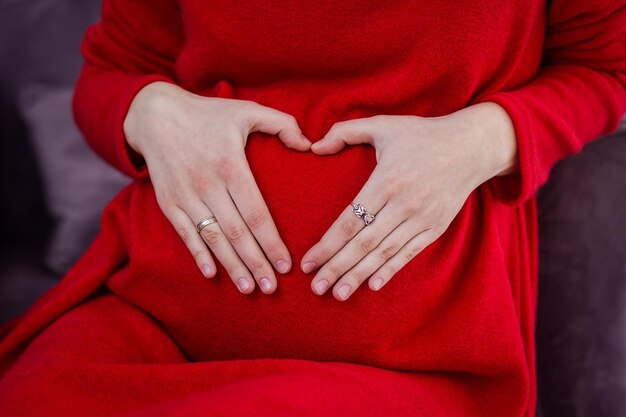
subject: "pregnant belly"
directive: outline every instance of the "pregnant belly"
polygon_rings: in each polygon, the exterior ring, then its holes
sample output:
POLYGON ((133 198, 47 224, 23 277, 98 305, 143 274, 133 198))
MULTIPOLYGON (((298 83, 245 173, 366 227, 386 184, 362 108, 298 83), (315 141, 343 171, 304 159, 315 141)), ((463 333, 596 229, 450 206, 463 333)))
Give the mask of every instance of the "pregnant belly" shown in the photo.
POLYGON ((135 183, 129 210, 129 224, 126 238, 130 262, 108 280, 109 288, 130 302, 144 309, 157 319, 192 360, 210 360, 269 358, 290 358, 361 363, 397 369, 416 369, 433 366, 432 360, 440 358, 439 368, 485 368, 484 350, 492 353, 487 360, 502 364, 494 348, 494 328, 500 329, 503 343, 511 343, 504 331, 515 311, 506 317, 507 302, 493 297, 493 288, 506 293, 502 278, 506 273, 497 261, 485 270, 483 257, 490 256, 488 238, 481 243, 484 225, 479 198, 474 192, 446 233, 398 272, 380 292, 372 292, 365 284, 346 302, 336 301, 331 295, 317 296, 309 288, 313 275, 304 275, 298 267, 304 253, 317 242, 366 181, 376 163, 373 147, 351 146, 337 155, 324 157, 288 150, 275 137, 251 135, 246 151, 251 168, 283 239, 290 251, 294 266, 289 274, 278 275, 278 290, 268 297, 256 289, 252 295, 240 295, 220 264, 216 278, 209 280, 202 277, 189 253, 157 205, 151 184, 147 181, 135 183), (468 341, 481 348, 468 354, 464 347, 468 341), (464 358, 459 364, 450 363, 454 359, 464 358))

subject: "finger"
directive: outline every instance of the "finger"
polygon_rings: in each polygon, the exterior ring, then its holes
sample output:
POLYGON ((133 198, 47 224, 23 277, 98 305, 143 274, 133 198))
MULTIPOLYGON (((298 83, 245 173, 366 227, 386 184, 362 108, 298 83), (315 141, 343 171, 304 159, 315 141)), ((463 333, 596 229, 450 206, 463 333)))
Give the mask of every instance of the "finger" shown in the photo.
POLYGON ((339 122, 334 124, 325 136, 320 140, 311 145, 311 150, 315 153, 321 155, 332 154, 337 153, 347 145, 366 144, 373 144, 372 134, 373 132, 374 118, 365 118, 339 122))
POLYGON ((264 293, 269 294, 275 291, 277 284, 275 275, 272 267, 244 220, 226 188, 213 195, 207 195, 204 199, 205 202, 210 202, 210 207, 219 222, 221 232, 220 237, 225 237, 230 244, 244 263, 264 293))
POLYGON ((211 278, 215 276, 216 268, 214 261, 206 245, 203 240, 198 234, 194 222, 179 207, 173 207, 165 210, 164 213, 177 232, 196 262, 198 267, 206 278, 211 278))
POLYGON ((228 190, 241 215, 269 260, 275 266, 276 270, 282 273, 287 273, 291 266, 291 258, 288 249, 280 237, 279 233, 250 169, 248 165, 247 168, 239 171, 239 176, 227 184, 228 190))
POLYGON ((398 271, 425 249, 429 245, 435 240, 436 236, 431 229, 427 229, 422 232, 411 239, 392 257, 373 273, 369 281, 369 286, 372 290, 377 291, 385 285, 393 276, 398 271))
POLYGON ((205 219, 215 216, 217 222, 204 227, 199 234, 205 243, 213 252, 225 269, 241 293, 248 294, 254 290, 255 284, 252 275, 229 241, 225 236, 220 226, 220 219, 217 214, 212 214, 208 207, 199 199, 192 204, 188 200, 183 210, 188 213, 196 225, 205 219))
POLYGON ((415 232, 420 227, 413 224, 410 220, 406 220, 397 227, 381 241, 379 245, 352 268, 342 276, 340 280, 336 283, 333 289, 333 294, 335 298, 341 301, 345 300, 350 297, 355 290, 387 261, 397 254, 400 249, 410 240, 415 236, 415 232))
MULTIPOLYGON (((303 272, 308 273, 321 266, 330 259, 346 244, 353 239, 356 234, 366 227, 363 219, 356 216, 352 207, 349 203, 339 216, 322 237, 302 258, 301 265, 303 272)), ((380 192, 381 186, 373 173, 353 201, 356 204, 361 204, 366 209, 368 213, 375 215, 383 206, 387 198, 385 194, 380 192)))
POLYGON ((250 129, 251 132, 259 131, 274 135, 278 135, 279 138, 287 147, 301 151, 309 151, 311 143, 303 134, 294 116, 288 114, 275 109, 254 103, 254 107, 252 117, 253 118, 250 129))
MULTIPOLYGON (((336 254, 327 262, 322 266, 311 283, 312 288, 318 295, 322 295, 329 287, 334 285, 340 279, 347 285, 346 281, 342 277, 364 258, 377 248, 382 241, 400 224, 406 220, 401 210, 388 203, 380 210, 376 216, 376 220, 368 226, 363 228, 336 254)), ((356 288, 353 284, 350 288, 346 287, 340 289, 339 294, 344 294, 347 299, 346 289, 350 290, 356 288)), ((407 240, 412 236, 407 236, 405 241, 407 240)), ((349 276, 354 276, 351 272, 349 276)))

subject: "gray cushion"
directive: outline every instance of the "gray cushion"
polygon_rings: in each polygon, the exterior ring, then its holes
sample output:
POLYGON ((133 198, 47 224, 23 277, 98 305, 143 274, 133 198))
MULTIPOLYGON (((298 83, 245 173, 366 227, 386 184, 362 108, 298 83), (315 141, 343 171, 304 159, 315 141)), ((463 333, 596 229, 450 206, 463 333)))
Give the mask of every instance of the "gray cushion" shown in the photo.
POLYGON ((53 229, 46 256, 46 265, 60 275, 65 273, 84 251, 98 231, 99 221, 103 208, 111 199, 129 180, 106 164, 89 148, 74 124, 71 111, 72 87, 33 84, 24 88, 19 97, 19 107, 29 129, 29 134, 42 176, 45 200, 53 221, 53 229))

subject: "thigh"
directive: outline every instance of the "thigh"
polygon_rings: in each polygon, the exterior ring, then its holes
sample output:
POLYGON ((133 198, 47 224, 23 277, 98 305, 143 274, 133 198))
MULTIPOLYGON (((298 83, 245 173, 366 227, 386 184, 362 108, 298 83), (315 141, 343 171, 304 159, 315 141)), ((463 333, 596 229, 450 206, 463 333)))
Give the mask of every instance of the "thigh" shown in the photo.
POLYGON ((105 294, 92 298, 69 311, 47 327, 33 339, 0 380, 0 416, 74 415, 71 410, 78 411, 82 399, 89 408, 98 402, 98 396, 107 396, 114 387, 110 384, 117 384, 121 388, 132 367, 150 364, 185 363, 185 357, 156 321, 136 307, 130 305, 113 295, 105 294))
POLYGON ((185 358, 176 345, 156 321, 140 309, 125 302, 116 296, 108 293, 93 297, 64 314, 33 339, 17 362, 17 366, 59 365, 77 363, 143 363, 166 362, 184 362, 185 358))

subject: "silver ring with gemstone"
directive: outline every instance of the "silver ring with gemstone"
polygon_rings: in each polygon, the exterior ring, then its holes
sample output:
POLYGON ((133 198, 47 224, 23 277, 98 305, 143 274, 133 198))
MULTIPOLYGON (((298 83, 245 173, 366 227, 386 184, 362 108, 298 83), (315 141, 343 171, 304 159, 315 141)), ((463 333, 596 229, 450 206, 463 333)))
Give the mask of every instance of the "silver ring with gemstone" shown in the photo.
POLYGON ((365 223, 366 226, 371 224, 374 220, 375 219, 375 215, 371 214, 360 204, 350 203, 352 207, 353 211, 354 214, 358 217, 363 219, 365 223))

